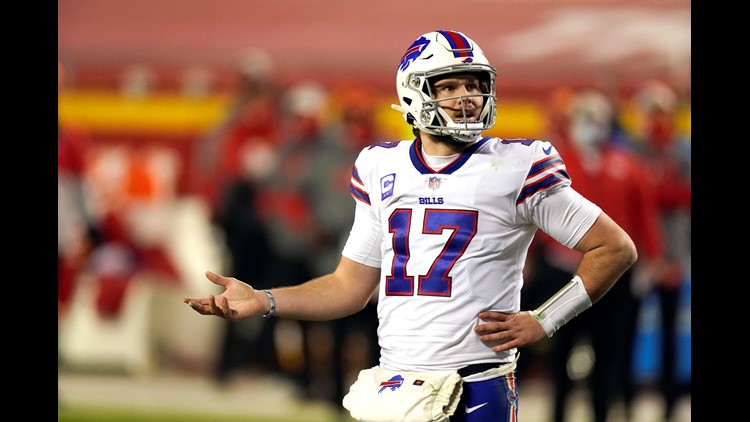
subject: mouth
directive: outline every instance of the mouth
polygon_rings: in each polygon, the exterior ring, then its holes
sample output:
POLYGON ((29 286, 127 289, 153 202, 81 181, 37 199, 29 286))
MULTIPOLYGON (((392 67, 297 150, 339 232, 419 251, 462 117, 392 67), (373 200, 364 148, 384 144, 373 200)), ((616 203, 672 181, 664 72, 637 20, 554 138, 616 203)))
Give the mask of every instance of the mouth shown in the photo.
POLYGON ((480 121, 473 115, 475 114, 463 114, 459 113, 454 119, 454 122, 459 123, 465 124, 468 123, 477 123, 480 121))
POLYGON ((455 117, 456 121, 475 122, 477 119, 477 110, 471 106, 463 107, 455 110, 455 117))

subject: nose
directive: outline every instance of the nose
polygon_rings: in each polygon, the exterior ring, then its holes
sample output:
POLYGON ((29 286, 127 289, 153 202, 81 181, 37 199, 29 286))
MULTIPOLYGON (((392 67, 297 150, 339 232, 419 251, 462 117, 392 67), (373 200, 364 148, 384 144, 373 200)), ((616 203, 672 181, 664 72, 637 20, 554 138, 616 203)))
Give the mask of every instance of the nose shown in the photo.
POLYGON ((477 101, 476 93, 466 89, 463 89, 463 92, 460 92, 459 103, 463 105, 475 104, 476 99, 477 101))
POLYGON ((472 90, 468 88, 464 85, 462 85, 459 89, 460 94, 463 95, 467 95, 472 94, 472 90))

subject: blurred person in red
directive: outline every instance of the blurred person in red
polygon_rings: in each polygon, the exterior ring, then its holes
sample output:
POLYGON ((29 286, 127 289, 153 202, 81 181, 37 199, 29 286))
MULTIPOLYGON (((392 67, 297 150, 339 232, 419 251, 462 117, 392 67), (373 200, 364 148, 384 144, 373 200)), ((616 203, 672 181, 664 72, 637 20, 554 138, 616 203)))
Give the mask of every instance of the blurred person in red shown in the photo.
POLYGON ((252 48, 241 52, 232 70, 233 79, 230 86, 230 101, 223 119, 200 140, 195 150, 195 158, 196 166, 191 175, 198 192, 204 197, 213 213, 217 210, 222 197, 222 190, 228 183, 246 170, 261 173, 267 171, 267 167, 272 164, 272 156, 279 143, 280 114, 278 100, 282 90, 273 78, 275 66, 273 59, 265 50, 252 48))
POLYGON ((546 119, 546 127, 545 138, 557 146, 565 147, 565 142, 567 142, 570 122, 570 115, 569 111, 571 102, 575 96, 576 92, 575 88, 568 86, 562 86, 554 88, 544 103, 544 111, 546 119))
POLYGON ((178 269, 170 255, 167 243, 170 232, 165 223, 171 219, 169 204, 172 197, 168 182, 160 179, 158 173, 166 170, 170 165, 153 151, 119 147, 103 147, 93 150, 86 167, 86 178, 89 186, 99 229, 99 238, 96 246, 91 252, 91 259, 86 269, 96 283, 95 306, 99 317, 106 319, 117 319, 126 301, 129 288, 133 281, 144 281, 168 285, 178 285, 181 279, 178 269))
MULTIPOLYGON (((567 140, 556 145, 565 160, 567 169, 579 192, 596 202, 631 235, 638 249, 640 259, 636 266, 647 268, 645 274, 660 261, 663 251, 663 242, 657 222, 658 217, 654 193, 645 168, 636 155, 612 139, 615 115, 611 100, 601 91, 583 88, 571 99, 567 140)), ((633 400, 635 390, 630 371, 632 359, 639 300, 633 286, 633 275, 636 270, 630 268, 602 300, 601 305, 569 322, 569 329, 561 331, 549 339, 549 363, 554 385, 553 421, 558 422, 565 420, 567 401, 574 387, 574 379, 582 375, 569 373, 570 355, 581 342, 589 342, 594 355, 594 362, 587 380, 592 400, 595 422, 605 422, 612 405, 620 397, 626 405, 633 400)), ((524 301, 538 302, 538 297, 548 297, 562 281, 570 278, 581 259, 580 253, 560 246, 543 233, 538 232, 532 258, 533 272, 529 283, 535 290, 532 296, 527 291, 524 301)))
MULTIPOLYGON (((329 260, 331 238, 326 225, 314 215, 314 203, 328 198, 330 187, 314 167, 314 163, 322 159, 335 159, 333 155, 327 156, 322 151, 324 144, 324 117, 327 95, 323 87, 314 82, 302 81, 293 84, 286 89, 281 97, 280 112, 282 119, 279 150, 263 193, 264 214, 271 238, 274 257, 270 265, 274 274, 283 274, 283 278, 290 279, 312 276, 318 267, 329 260)), ((285 321, 279 332, 292 328, 300 334, 300 342, 290 347, 284 347, 281 358, 285 370, 296 382, 299 394, 305 398, 332 399, 336 380, 334 372, 337 362, 332 358, 333 346, 332 330, 330 324, 324 321, 285 321)), ((326 161, 327 169, 332 163, 326 161)))
MULTIPOLYGON (((207 202, 212 224, 219 229, 227 255, 228 272, 237 278, 254 276, 259 284, 267 288, 276 286, 265 283, 265 277, 279 259, 269 237, 272 211, 266 208, 275 204, 269 197, 269 185, 281 142, 281 116, 279 100, 281 89, 273 78, 274 64, 272 57, 262 49, 251 48, 241 52, 232 70, 234 78, 231 88, 231 100, 224 118, 199 141, 196 150, 196 168, 194 173, 200 193, 207 202)), ((274 340, 275 320, 244 320, 225 323, 223 337, 214 370, 214 378, 220 386, 225 386, 239 369, 260 365, 272 372, 281 371, 274 340)), ((286 213, 286 203, 278 204, 286 213)))
MULTIPOLYGON (((313 214, 313 195, 320 194, 315 188, 317 184, 313 171, 313 162, 318 160, 323 128, 320 113, 325 95, 320 86, 300 82, 279 93, 279 140, 272 159, 267 160, 268 170, 262 178, 258 201, 263 222, 269 235, 271 256, 266 264, 269 272, 277 279, 288 280, 313 277, 315 265, 326 260, 328 248, 324 226, 318 223, 313 214)), ((279 324, 270 318, 267 323, 275 323, 279 344, 279 359, 282 371, 293 379, 304 397, 327 398, 333 388, 334 379, 332 373, 334 362, 330 359, 331 335, 328 324, 324 322, 298 321, 285 321, 279 324), (299 343, 291 341, 280 333, 299 333, 299 343)))
POLYGON ((677 128, 678 95, 669 85, 655 80, 650 80, 643 84, 635 93, 633 97, 640 120, 639 141, 640 151, 656 190, 660 226, 665 238, 666 262, 652 287, 659 298, 661 343, 661 368, 658 384, 664 400, 664 415, 667 420, 672 417, 677 400, 690 389, 689 380, 680 380, 677 373, 677 330, 681 288, 689 276, 691 255, 691 162, 689 138, 681 135, 677 128))

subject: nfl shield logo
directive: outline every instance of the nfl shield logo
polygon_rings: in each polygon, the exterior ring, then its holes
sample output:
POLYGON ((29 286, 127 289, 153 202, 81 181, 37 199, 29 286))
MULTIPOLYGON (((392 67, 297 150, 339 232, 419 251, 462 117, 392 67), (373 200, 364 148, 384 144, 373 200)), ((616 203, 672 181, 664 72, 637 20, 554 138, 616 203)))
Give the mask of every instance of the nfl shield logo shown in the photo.
POLYGON ((430 177, 428 180, 428 187, 433 190, 435 190, 439 188, 440 186, 440 178, 436 177, 430 177))

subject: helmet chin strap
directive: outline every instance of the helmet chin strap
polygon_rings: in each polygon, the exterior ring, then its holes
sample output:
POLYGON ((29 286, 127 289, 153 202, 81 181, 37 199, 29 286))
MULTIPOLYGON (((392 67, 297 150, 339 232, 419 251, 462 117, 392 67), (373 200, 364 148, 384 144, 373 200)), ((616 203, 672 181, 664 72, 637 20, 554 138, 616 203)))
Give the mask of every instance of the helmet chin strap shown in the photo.
POLYGON ((391 104, 391 108, 405 115, 409 112, 408 111, 399 105, 395 104, 391 104))
POLYGON ((457 138, 453 136, 450 136, 451 139, 457 142, 464 143, 471 143, 477 140, 480 136, 478 135, 471 139, 459 138, 457 138))
POLYGON ((391 104, 391 108, 401 113, 404 118, 407 122, 409 124, 413 125, 414 123, 414 117, 405 109, 399 105, 395 104, 391 104))

